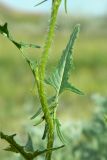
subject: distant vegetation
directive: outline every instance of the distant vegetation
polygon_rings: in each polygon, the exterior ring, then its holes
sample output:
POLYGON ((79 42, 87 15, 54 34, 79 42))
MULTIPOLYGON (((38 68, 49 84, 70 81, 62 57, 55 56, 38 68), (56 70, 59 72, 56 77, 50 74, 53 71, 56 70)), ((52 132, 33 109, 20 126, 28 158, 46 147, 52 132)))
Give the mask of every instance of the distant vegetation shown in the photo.
MULTIPOLYGON (((63 14, 65 15, 60 15, 58 26, 58 29, 60 32, 64 30, 64 31, 66 30, 68 32, 74 24, 79 23, 81 24, 81 31, 82 33, 83 31, 82 36, 84 32, 84 34, 88 34, 89 33, 90 37, 94 32, 94 37, 95 35, 98 36, 107 36, 107 23, 106 18, 107 20, 107 15, 106 15, 99 17, 88 17, 84 15, 84 17, 78 15, 73 17, 71 13, 71 15, 67 15, 63 14)), ((5 6, 1 5, 0 8, 1 13, 0 15, 0 19, 1 23, 6 20, 10 21, 11 22, 16 24, 16 30, 17 28, 17 24, 20 25, 27 25, 29 22, 29 25, 34 26, 35 23, 37 25, 37 27, 41 25, 42 29, 43 27, 43 23, 45 27, 46 25, 46 19, 48 15, 41 13, 33 13, 21 12, 14 10, 12 10, 8 8, 5 6)), ((36 8, 35 9, 36 11, 36 8)))
MULTIPOLYGON (((57 35, 54 42, 53 47, 52 55, 50 56, 50 60, 49 67, 46 68, 50 72, 52 64, 55 64, 60 55, 62 48, 66 43, 73 26, 77 23, 81 24, 81 30, 79 38, 77 42, 77 47, 75 50, 74 60, 75 66, 75 72, 72 72, 73 76, 72 82, 73 80, 77 86, 83 90, 87 94, 81 98, 77 96, 72 95, 72 101, 67 92, 65 96, 61 96, 64 98, 64 103, 60 104, 62 108, 58 113, 65 119, 71 118, 76 120, 81 119, 87 119, 91 115, 93 108, 93 104, 91 103, 90 96, 95 92, 101 93, 103 95, 107 95, 107 90, 106 92, 107 84, 107 14, 102 17, 85 17, 78 16, 72 17, 72 15, 67 16, 65 15, 61 15, 56 29, 57 35), (63 111, 68 112, 68 117, 61 113, 62 109, 63 111), (67 106, 65 111, 63 106, 67 106)), ((32 90, 31 81, 33 81, 33 78, 27 65, 21 57, 19 53, 12 44, 4 38, 0 36, 0 111, 0 128, 8 130, 10 130, 7 128, 11 127, 11 131, 17 132, 19 130, 23 133, 22 129, 24 122, 25 117, 27 117, 30 115, 24 115, 23 113, 29 112, 33 113, 34 108, 29 109, 29 105, 34 106, 35 99, 31 98, 31 95, 34 91, 32 90), (11 126, 8 125, 8 121, 10 121, 11 126), (17 121, 17 118, 21 120, 17 121), (31 94, 28 93, 31 91, 31 94)), ((11 10, 1 5, 0 6, 0 24, 4 24, 5 20, 9 23, 9 28, 12 33, 13 37, 15 37, 17 41, 21 40, 27 42, 37 43, 42 44, 45 37, 43 36, 46 31, 47 19, 48 14, 43 16, 41 13, 36 14, 20 13, 16 11, 11 10)), ((33 49, 31 51, 27 50, 30 54, 30 56, 38 58, 40 56, 40 52, 36 53, 33 49)), ((2 152, 0 155, 5 158, 6 153, 2 152)), ((6 156, 10 155, 8 152, 6 156)))

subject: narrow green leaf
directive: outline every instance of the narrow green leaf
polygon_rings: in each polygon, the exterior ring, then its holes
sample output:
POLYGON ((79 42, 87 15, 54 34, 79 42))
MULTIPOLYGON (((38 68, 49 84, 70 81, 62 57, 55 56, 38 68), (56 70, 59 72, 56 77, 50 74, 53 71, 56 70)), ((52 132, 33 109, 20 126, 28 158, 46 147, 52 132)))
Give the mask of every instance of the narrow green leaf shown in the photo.
POLYGON ((38 45, 25 43, 23 42, 20 42, 21 47, 24 48, 42 48, 38 45))
POLYGON ((44 121, 44 116, 42 116, 35 124, 34 126, 36 126, 40 124, 44 121))
POLYGON ((45 126, 44 132, 42 137, 43 141, 46 137, 48 130, 48 125, 46 123, 45 126))
POLYGON ((47 149, 46 149, 42 151, 38 151, 38 150, 33 153, 33 158, 45 153, 50 151, 54 151, 60 149, 64 147, 64 145, 58 147, 47 149))
MULTIPOLYGON (((50 111, 51 112, 56 106, 57 105, 56 96, 53 96, 48 99, 48 103, 50 111)), ((33 119, 34 119, 42 113, 42 108, 40 106, 39 108, 35 114, 30 118, 33 119)))
POLYGON ((57 96, 58 95, 60 94, 65 90, 69 90, 78 94, 81 94, 82 96, 83 93, 77 89, 71 84, 68 82, 71 70, 73 67, 73 56, 72 58, 73 51, 73 47, 79 31, 80 27, 80 25, 76 25, 74 29, 72 35, 71 33, 70 39, 65 49, 57 66, 53 72, 45 82, 50 85, 54 87, 56 91, 57 96))
POLYGON ((36 73, 36 69, 38 66, 37 61, 31 60, 29 59, 31 58, 27 59, 29 58, 25 58, 26 60, 26 61, 30 67, 31 70, 35 78, 36 73))
POLYGON ((42 113, 42 108, 39 108, 35 114, 31 117, 31 119, 35 119, 36 117, 42 113))
POLYGON ((60 127, 61 129, 61 125, 58 119, 55 119, 56 128, 57 134, 59 138, 64 145, 68 143, 67 142, 64 137, 62 133, 60 127))
POLYGON ((38 6, 47 1, 48 0, 45 0, 41 1, 41 2, 36 4, 35 7, 38 6))
POLYGON ((34 44, 30 44, 22 42, 17 42, 15 41, 11 38, 9 38, 10 40, 19 50, 25 48, 42 48, 39 46, 34 44))
MULTIPOLYGON (((45 119, 44 115, 42 114, 41 118, 38 120, 36 122, 34 126, 36 126, 42 123, 45 119)), ((42 108, 39 108, 35 115, 30 118, 33 119, 34 119, 42 113, 43 113, 42 108)), ((51 116, 53 114, 54 110, 55 106, 56 108, 56 103, 55 105, 51 105, 49 106, 50 114, 51 116)))
POLYGON ((53 148, 52 150, 54 151, 62 148, 66 146, 65 145, 61 145, 61 146, 53 148))
POLYGON ((65 11, 67 14, 67 0, 64 0, 64 3, 65 11))
POLYGON ((26 144, 24 148, 26 150, 24 151, 30 152, 32 152, 30 153, 34 152, 33 143, 30 135, 28 133, 28 139, 26 144))
POLYGON ((8 24, 6 22, 4 25, 0 25, 0 33, 4 35, 4 36, 8 36, 7 37, 19 50, 23 48, 42 48, 38 45, 33 44, 29 44, 22 42, 17 42, 14 40, 13 39, 10 35, 9 32, 8 28, 8 24))

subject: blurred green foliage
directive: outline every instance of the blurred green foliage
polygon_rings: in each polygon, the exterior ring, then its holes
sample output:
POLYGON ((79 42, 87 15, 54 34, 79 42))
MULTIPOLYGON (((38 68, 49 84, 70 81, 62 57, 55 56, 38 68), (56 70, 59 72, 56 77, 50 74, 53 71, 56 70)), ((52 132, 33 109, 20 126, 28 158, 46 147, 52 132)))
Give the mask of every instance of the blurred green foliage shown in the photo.
POLYGON ((82 130, 80 138, 78 141, 74 140, 74 142, 72 150, 73 155, 75 160, 106 160, 107 158, 107 154, 106 150, 107 146, 107 125, 104 119, 104 115, 107 115, 107 97, 103 97, 99 95, 94 95, 93 97, 96 102, 96 106, 94 110, 93 109, 93 114, 91 120, 88 122, 84 123, 84 127, 83 125, 82 130))
MULTIPOLYGON (((53 43, 53 49, 52 53, 49 58, 49 63, 47 67, 47 72, 50 72, 53 67, 57 62, 60 56, 62 50, 65 46, 70 33, 72 28, 75 24, 80 23, 81 25, 81 30, 79 38, 76 45, 74 57, 75 67, 75 72, 72 72, 72 82, 86 93, 85 97, 80 97, 77 95, 72 94, 72 101, 67 92, 64 97, 62 94, 63 104, 61 100, 60 106, 60 110, 58 112, 63 120, 74 119, 79 120, 77 119, 88 120, 93 110, 94 105, 93 105, 90 99, 90 95, 96 92, 100 93, 103 95, 107 94, 106 86, 107 80, 107 44, 107 16, 101 17, 73 17, 70 15, 60 15, 56 29, 56 35, 55 40, 53 43), (65 112, 68 112, 68 117, 65 117, 65 112)), ((28 118, 30 114, 30 112, 32 116, 33 111, 37 110, 38 104, 38 97, 32 99, 32 94, 36 94, 36 90, 33 90, 32 82, 34 81, 31 72, 29 68, 17 49, 8 40, 1 36, 0 37, 0 130, 8 131, 13 132, 18 132, 20 129, 20 133, 24 135, 25 134, 22 128, 25 127, 25 119, 29 123, 31 123, 28 118), (37 105, 35 107, 34 105, 35 100, 37 105), (11 125, 8 124, 8 120, 9 121, 11 125)), ((8 22, 10 30, 12 34, 17 41, 23 41, 29 43, 34 43, 42 46, 43 42, 45 38, 43 35, 45 34, 49 15, 35 14, 21 13, 7 9, 0 5, 0 24, 5 24, 3 23, 8 22)), ((40 57, 40 52, 33 49, 32 50, 26 49, 28 56, 37 58, 40 57)), ((4 160, 7 156, 9 160, 12 158, 9 158, 10 154, 0 151, 0 154, 4 160)), ((82 147, 80 157, 83 157, 82 153, 84 152, 84 146, 82 147)), ((1 143, 0 150, 3 145, 1 143)), ((85 140, 84 144, 87 143, 85 140)), ((77 146, 80 144, 78 142, 77 146)), ((47 92, 51 92, 50 90, 47 92)))

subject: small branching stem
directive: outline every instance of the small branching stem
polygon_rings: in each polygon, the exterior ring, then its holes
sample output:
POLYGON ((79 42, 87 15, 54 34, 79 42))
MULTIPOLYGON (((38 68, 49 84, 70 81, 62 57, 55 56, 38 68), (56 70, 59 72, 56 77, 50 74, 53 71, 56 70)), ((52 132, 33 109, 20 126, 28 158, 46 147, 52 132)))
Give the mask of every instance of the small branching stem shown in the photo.
MULTIPOLYGON (((48 57, 51 45, 52 45, 52 43, 54 36, 56 22, 58 10, 61 3, 61 0, 54 0, 52 4, 52 8, 50 22, 48 32, 45 43, 43 50, 43 51, 40 64, 39 69, 39 79, 40 81, 38 89, 41 103, 42 107, 42 109, 44 113, 45 120, 48 126, 48 136, 47 149, 49 149, 53 147, 54 137, 54 124, 53 119, 50 114, 47 100, 47 97, 45 93, 45 84, 44 86, 45 73, 47 62, 48 57)), ((46 160, 51 160, 52 151, 50 151, 46 153, 46 160)))

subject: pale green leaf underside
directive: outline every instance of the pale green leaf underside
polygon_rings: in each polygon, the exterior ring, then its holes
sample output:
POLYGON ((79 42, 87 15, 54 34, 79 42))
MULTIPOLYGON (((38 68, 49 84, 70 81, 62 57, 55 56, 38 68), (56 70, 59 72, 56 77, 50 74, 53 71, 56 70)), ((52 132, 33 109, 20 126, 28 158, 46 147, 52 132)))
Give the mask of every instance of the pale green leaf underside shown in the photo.
POLYGON ((46 81, 46 83, 54 87, 56 91, 57 95, 58 95, 64 91, 65 90, 69 90, 78 94, 83 94, 82 92, 77 89, 71 84, 68 81, 72 67, 73 67, 73 59, 72 55, 73 51, 73 47, 79 31, 80 27, 79 25, 76 25, 74 29, 72 35, 71 33, 70 39, 67 45, 65 50, 64 50, 60 60, 57 66, 53 72, 50 76, 46 81))
POLYGON ((61 142, 66 145, 67 143, 67 141, 64 136, 61 130, 61 125, 58 119, 55 119, 55 122, 57 134, 61 142))

